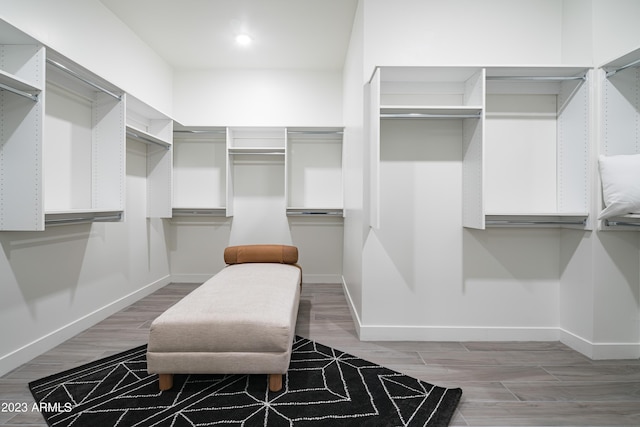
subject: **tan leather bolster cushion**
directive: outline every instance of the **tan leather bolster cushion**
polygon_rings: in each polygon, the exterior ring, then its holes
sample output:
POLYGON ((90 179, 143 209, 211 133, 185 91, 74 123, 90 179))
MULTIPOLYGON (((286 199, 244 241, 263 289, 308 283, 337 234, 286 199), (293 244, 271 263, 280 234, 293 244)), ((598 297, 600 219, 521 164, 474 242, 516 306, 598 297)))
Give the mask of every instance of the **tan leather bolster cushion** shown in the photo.
POLYGON ((258 244, 256 245, 244 245, 227 247, 224 252, 224 260, 226 264, 257 263, 273 263, 296 264, 298 260, 298 250, 296 246, 282 245, 258 244))

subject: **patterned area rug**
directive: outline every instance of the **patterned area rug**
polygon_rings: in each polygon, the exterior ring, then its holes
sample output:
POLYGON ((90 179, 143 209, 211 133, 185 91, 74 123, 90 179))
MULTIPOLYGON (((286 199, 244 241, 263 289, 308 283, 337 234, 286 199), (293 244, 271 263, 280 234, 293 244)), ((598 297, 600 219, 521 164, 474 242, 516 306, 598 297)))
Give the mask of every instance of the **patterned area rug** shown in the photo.
POLYGON ((289 371, 280 392, 268 392, 266 375, 175 375, 173 389, 163 392, 158 391, 157 376, 146 373, 146 345, 80 367, 32 382, 28 385, 36 401, 47 409, 43 414, 49 426, 209 426, 213 425, 250 426, 447 426, 463 392, 459 389, 442 388, 410 377, 304 338, 296 337, 289 371))

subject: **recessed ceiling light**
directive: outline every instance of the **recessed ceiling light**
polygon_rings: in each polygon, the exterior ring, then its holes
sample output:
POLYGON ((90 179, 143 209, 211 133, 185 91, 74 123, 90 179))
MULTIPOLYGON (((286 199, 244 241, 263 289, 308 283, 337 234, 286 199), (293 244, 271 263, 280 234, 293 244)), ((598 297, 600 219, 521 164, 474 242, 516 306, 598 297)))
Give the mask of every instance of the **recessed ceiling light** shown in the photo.
POLYGON ((235 39, 237 44, 243 46, 247 46, 251 44, 252 40, 252 38, 247 34, 238 34, 235 39))

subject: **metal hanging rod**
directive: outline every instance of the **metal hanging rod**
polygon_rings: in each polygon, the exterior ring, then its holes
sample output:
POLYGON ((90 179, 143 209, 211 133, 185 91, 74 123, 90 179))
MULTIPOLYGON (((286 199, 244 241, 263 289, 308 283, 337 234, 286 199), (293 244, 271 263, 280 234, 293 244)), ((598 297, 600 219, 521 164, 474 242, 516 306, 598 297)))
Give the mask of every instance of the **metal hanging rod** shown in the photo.
POLYGON ((45 222, 46 225, 52 225, 75 224, 97 222, 118 221, 122 220, 122 214, 115 214, 117 215, 100 216, 90 217, 92 216, 84 217, 70 218, 50 219, 46 219, 45 222))
POLYGON ((282 151, 235 151, 231 150, 230 149, 229 154, 234 155, 266 155, 283 156, 285 153, 282 151))
POLYGON ((418 113, 381 113, 379 118, 405 118, 410 119, 433 118, 450 118, 457 119, 472 118, 477 119, 481 118, 481 113, 473 114, 440 114, 418 113))
POLYGON ((174 133, 199 134, 226 134, 226 130, 174 130, 174 133))
POLYGON ((35 102, 39 101, 38 100, 38 94, 33 94, 20 90, 17 89, 7 85, 0 83, 0 90, 4 90, 29 99, 35 102))
POLYGON ((144 136, 142 136, 132 131, 128 130, 127 129, 126 134, 126 135, 140 140, 145 142, 146 143, 154 144, 163 148, 169 150, 169 145, 153 140, 144 136))
POLYGON ((573 225, 586 226, 586 220, 578 220, 580 221, 570 220, 565 221, 557 220, 533 220, 529 221, 523 220, 487 220, 484 224, 489 226, 492 225, 516 226, 535 225, 573 225))
POLYGON ((586 74, 581 76, 487 76, 486 80, 529 80, 550 81, 561 81, 582 80, 586 80, 586 74))
POLYGON ((620 71, 624 70, 628 68, 636 66, 640 64, 640 59, 637 60, 632 62, 628 64, 618 68, 606 72, 606 76, 607 78, 614 75, 620 71))
POLYGON ((173 208, 172 211, 173 216, 226 216, 226 208, 201 208, 203 209, 195 208, 173 208))
POLYGON ((87 79, 81 76, 81 75, 65 66, 51 59, 47 58, 46 62, 63 71, 72 76, 83 82, 104 93, 118 100, 122 100, 122 96, 115 93, 94 82, 87 79))
POLYGON ((287 211, 287 216, 343 216, 342 210, 319 210, 317 211, 287 211))
POLYGON ((605 222, 607 226, 623 226, 640 227, 640 222, 636 223, 634 222, 616 221, 606 220, 605 222))
POLYGON ((290 134, 297 134, 318 135, 341 135, 344 133, 342 130, 338 131, 324 130, 313 130, 315 131, 307 130, 288 130, 287 133, 290 134))

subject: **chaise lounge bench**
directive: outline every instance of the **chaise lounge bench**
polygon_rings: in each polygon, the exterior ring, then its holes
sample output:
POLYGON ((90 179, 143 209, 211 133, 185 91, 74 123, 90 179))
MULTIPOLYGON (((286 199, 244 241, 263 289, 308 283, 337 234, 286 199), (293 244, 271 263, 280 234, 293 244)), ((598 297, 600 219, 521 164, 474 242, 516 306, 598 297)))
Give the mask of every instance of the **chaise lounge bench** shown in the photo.
POLYGON ((173 374, 269 374, 269 390, 278 392, 282 387, 282 377, 287 371, 290 362, 300 295, 301 270, 297 264, 298 252, 297 247, 284 245, 245 245, 225 248, 224 259, 227 266, 162 314, 151 323, 147 355, 148 372, 158 374, 160 390, 167 390, 173 387, 173 374))

